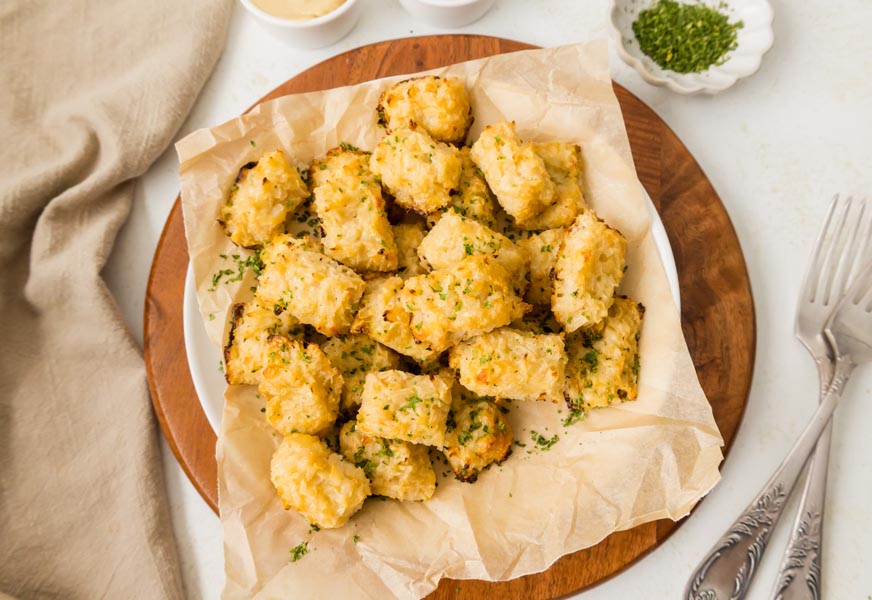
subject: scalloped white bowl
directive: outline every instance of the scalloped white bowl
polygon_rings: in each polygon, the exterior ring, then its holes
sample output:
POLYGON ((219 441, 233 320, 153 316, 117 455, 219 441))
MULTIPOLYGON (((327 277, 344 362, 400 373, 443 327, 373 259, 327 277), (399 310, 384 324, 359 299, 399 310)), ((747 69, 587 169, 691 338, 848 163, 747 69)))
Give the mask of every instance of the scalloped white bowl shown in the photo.
POLYGON ((611 0, 609 25, 619 55, 624 62, 635 68, 645 81, 654 85, 664 86, 674 92, 688 95, 701 93, 714 94, 729 88, 741 78, 751 75, 759 69, 763 56, 772 46, 774 39, 772 24, 774 14, 771 6, 767 0, 706 0, 702 3, 715 7, 725 5, 731 22, 742 21, 745 25, 737 31, 737 48, 728 54, 727 60, 723 64, 714 66, 704 72, 683 74, 663 69, 641 51, 631 27, 639 12, 652 5, 655 0, 611 0))

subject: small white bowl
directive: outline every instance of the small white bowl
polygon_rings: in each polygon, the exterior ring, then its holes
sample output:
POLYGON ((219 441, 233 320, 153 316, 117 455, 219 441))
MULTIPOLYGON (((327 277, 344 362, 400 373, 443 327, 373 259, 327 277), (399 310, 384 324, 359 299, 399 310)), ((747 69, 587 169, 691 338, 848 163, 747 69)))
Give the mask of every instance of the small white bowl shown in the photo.
POLYGON ((346 36, 356 24, 360 16, 361 8, 359 0, 346 0, 334 10, 320 17, 306 20, 295 20, 276 17, 264 11, 253 4, 251 0, 240 0, 242 4, 270 34, 294 47, 306 49, 313 49, 331 45, 346 36))
POLYGON ((429 25, 441 28, 458 28, 469 24, 481 18, 492 6, 495 0, 400 0, 401 4, 412 17, 429 25))
POLYGON ((730 0, 725 3, 720 0, 706 0, 705 3, 716 8, 725 6, 731 22, 742 21, 744 26, 737 31, 737 48, 729 53, 727 59, 723 64, 713 66, 704 72, 683 74, 663 69, 641 51, 632 28, 638 13, 653 4, 655 0, 611 0, 610 13, 610 29, 616 44, 618 54, 624 62, 635 68, 645 81, 654 85, 665 86, 673 92, 690 95, 701 93, 714 94, 730 87, 739 79, 753 74, 759 69, 763 56, 772 46, 774 39, 772 23, 774 17, 772 8, 767 0, 730 0))

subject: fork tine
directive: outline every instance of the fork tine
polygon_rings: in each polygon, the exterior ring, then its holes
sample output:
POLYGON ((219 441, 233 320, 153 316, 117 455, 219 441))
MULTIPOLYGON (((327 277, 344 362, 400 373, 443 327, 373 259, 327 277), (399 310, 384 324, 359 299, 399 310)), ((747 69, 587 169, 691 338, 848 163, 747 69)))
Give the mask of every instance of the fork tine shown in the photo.
POLYGON ((863 267, 852 287, 853 296, 847 300, 856 305, 860 305, 865 303, 864 309, 868 312, 872 307, 872 260, 863 262, 863 267))
POLYGON ((842 255, 846 240, 845 230, 852 204, 853 198, 849 197, 842 203, 843 209, 839 215, 837 223, 830 233, 830 237, 823 260, 819 268, 817 290, 813 300, 826 305, 829 301, 829 292, 839 260, 842 255))
POLYGON ((859 221, 860 221, 857 232, 857 246, 854 253, 854 260, 845 282, 845 289, 847 289, 851 284, 861 273, 872 258, 872 203, 866 198, 860 198, 860 205, 862 209, 859 221))
POLYGON ((840 295, 844 295, 845 292, 857 278, 863 276, 862 272, 866 269, 870 238, 872 234, 872 207, 866 199, 860 198, 857 204, 859 211, 857 216, 856 235, 850 249, 846 253, 844 260, 847 266, 843 269, 844 277, 840 282, 842 289, 837 289, 834 284, 833 295, 833 303, 837 302, 840 295))
POLYGON ((842 246, 842 250, 838 259, 826 300, 826 304, 835 304, 841 299, 851 282, 851 275, 856 273, 858 266, 863 266, 863 257, 859 249, 865 242, 860 234, 863 227, 866 213, 866 207, 865 202, 853 203, 852 208, 857 207, 850 216, 849 233, 844 237, 848 238, 842 246))
POLYGON ((865 210, 865 225, 859 233, 861 244, 857 251, 857 259, 854 270, 850 275, 850 279, 848 284, 856 278, 859 272, 863 270, 866 261, 872 261, 872 204, 867 197, 860 200, 865 210))
POLYGON ((832 230, 838 217, 836 213, 845 205, 836 193, 829 205, 823 226, 816 241, 813 253, 803 281, 802 287, 806 301, 815 302, 816 293, 820 286, 820 280, 823 273, 822 265, 832 245, 834 238, 832 230))

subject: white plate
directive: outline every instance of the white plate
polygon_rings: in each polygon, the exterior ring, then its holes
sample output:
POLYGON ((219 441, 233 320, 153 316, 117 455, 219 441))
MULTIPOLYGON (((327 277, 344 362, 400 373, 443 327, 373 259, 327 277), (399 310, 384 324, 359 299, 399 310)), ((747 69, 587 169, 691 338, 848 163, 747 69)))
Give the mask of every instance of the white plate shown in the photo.
MULTIPOLYGON (((226 383, 220 367, 221 357, 219 350, 212 345, 206 333, 199 311, 195 293, 195 286, 192 269, 189 264, 186 277, 183 304, 183 326, 187 358, 194 386, 202 407, 211 426, 217 435, 220 427, 226 383)), ((680 309, 680 300, 677 271, 671 247, 662 222, 646 192, 644 192, 652 219, 651 226, 652 235, 661 258, 676 306, 680 309)))

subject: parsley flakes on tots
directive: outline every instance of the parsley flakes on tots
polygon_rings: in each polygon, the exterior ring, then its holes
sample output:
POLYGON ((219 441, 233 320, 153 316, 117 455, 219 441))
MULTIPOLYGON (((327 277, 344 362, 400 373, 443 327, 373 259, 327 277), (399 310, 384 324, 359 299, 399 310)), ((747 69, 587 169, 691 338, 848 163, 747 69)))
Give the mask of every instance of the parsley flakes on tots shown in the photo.
MULTIPOLYGON (((270 464, 271 478, 283 507, 298 512, 315 528, 341 528, 372 494, 401 501, 426 501, 438 493, 431 455, 442 453, 458 480, 470 483, 509 457, 514 437, 503 401, 565 400, 572 412, 567 427, 594 408, 637 398, 640 363, 638 349, 644 306, 615 294, 624 274, 627 240, 589 209, 583 196, 583 149, 572 142, 521 140, 512 122, 488 123, 476 141, 467 139, 473 116, 469 95, 459 78, 421 77, 396 83, 382 94, 377 112, 385 133, 371 153, 345 144, 303 164, 277 149, 242 167, 221 209, 220 223, 233 243, 256 252, 237 263, 254 266, 258 280, 250 300, 233 306, 224 356, 228 384, 258 386, 266 420, 281 437, 270 464)), ((545 450, 560 441, 531 431, 545 450)))

